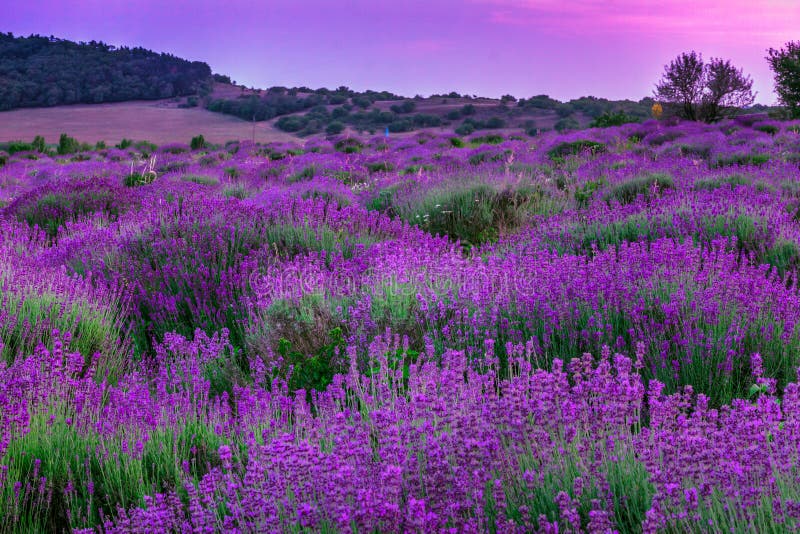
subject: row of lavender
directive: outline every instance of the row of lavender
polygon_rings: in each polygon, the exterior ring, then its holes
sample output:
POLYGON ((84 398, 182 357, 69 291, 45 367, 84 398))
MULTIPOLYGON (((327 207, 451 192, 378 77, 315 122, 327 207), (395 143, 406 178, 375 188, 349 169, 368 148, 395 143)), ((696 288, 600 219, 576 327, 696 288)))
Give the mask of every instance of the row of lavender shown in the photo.
POLYGON ((134 151, 106 150, 58 159, 17 153, 0 170, 0 193, 3 197, 0 334, 0 515, 4 530, 98 529, 111 532, 328 530, 387 531, 526 531, 789 530, 799 524, 797 369, 800 365, 800 296, 797 291, 800 128, 791 123, 742 120, 713 126, 646 124, 535 139, 461 139, 430 136, 364 142, 342 139, 299 147, 234 144, 198 153, 180 145, 134 151))

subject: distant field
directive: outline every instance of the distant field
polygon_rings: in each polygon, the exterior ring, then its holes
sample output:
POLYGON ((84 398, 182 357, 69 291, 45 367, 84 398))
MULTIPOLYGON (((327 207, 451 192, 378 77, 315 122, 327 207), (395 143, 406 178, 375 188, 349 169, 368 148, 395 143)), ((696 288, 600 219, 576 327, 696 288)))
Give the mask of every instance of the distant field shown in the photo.
MULTIPOLYGON (((59 135, 65 132, 83 142, 93 143, 100 140, 110 143, 117 143, 123 138, 152 141, 159 144, 173 142, 188 142, 194 135, 202 134, 211 143, 220 143, 234 139, 251 139, 253 135, 253 124, 231 116, 210 112, 201 108, 178 109, 171 101, 136 101, 119 103, 22 109, 4 112, 0 112, 0 141, 22 140, 29 141, 36 135, 43 135, 49 143, 57 142, 59 135)), ((254 140, 262 142, 276 142, 295 141, 299 138, 276 129, 269 123, 256 123, 254 140)))

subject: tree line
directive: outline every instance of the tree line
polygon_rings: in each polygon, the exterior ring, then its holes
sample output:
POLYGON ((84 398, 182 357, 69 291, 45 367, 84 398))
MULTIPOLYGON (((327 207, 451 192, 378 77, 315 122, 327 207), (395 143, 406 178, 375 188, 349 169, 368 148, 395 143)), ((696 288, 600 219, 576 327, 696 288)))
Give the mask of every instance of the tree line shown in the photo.
POLYGON ((207 63, 182 59, 169 54, 158 53, 139 47, 116 47, 96 41, 78 43, 67 40, 36 35, 16 37, 11 33, 0 33, 0 111, 24 107, 43 107, 69 104, 113 102, 143 99, 160 99, 205 93, 210 88, 211 70, 207 63))

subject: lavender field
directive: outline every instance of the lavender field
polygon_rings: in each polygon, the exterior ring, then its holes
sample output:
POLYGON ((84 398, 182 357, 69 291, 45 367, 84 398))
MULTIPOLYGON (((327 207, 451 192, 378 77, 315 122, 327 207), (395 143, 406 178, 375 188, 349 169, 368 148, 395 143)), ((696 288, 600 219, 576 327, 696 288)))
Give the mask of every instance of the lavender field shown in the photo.
POLYGON ((783 532, 800 530, 800 123, 746 116, 713 124, 650 122, 559 135, 456 137, 419 133, 400 138, 310 140, 303 145, 255 145, 245 141, 192 150, 187 145, 137 145, 59 156, 28 152, 0 155, 0 531, 145 532, 783 532))

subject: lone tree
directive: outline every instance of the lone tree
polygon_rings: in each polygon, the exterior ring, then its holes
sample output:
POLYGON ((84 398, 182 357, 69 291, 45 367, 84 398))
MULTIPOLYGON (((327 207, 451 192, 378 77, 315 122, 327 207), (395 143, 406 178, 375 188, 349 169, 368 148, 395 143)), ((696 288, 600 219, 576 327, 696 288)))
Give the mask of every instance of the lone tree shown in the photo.
POLYGON ((714 122, 733 114, 739 109, 753 103, 755 96, 752 90, 752 79, 744 74, 727 60, 712 58, 709 63, 704 63, 701 55, 693 51, 688 53, 683 53, 665 67, 665 72, 654 93, 656 98, 669 106, 675 114, 685 119, 696 121, 714 122))
POLYGON ((800 41, 786 43, 785 48, 777 49, 769 48, 767 59, 774 73, 776 90, 781 103, 787 107, 792 117, 800 119, 800 41))

